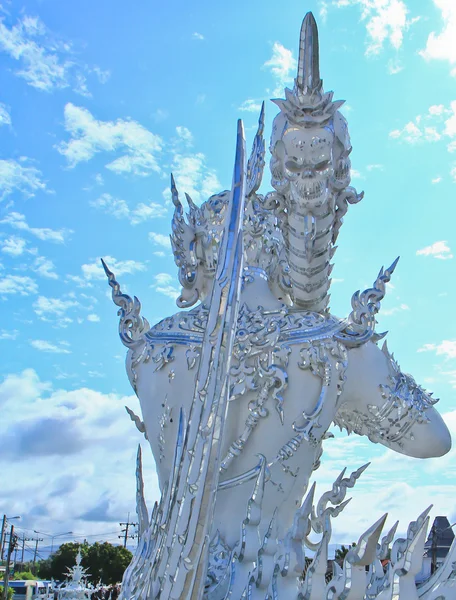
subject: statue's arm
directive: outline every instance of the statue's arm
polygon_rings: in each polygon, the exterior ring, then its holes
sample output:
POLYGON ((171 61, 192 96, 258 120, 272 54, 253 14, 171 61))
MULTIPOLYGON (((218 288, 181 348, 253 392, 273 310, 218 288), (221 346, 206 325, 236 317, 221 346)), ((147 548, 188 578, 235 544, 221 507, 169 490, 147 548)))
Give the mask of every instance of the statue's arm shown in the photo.
POLYGON ((451 449, 451 437, 447 427, 440 415, 434 407, 435 401, 430 394, 420 387, 410 375, 402 373, 396 362, 385 346, 382 350, 372 342, 368 342, 360 347, 349 350, 346 380, 334 422, 349 431, 368 436, 371 441, 380 443, 400 453, 419 458, 441 457, 451 449))

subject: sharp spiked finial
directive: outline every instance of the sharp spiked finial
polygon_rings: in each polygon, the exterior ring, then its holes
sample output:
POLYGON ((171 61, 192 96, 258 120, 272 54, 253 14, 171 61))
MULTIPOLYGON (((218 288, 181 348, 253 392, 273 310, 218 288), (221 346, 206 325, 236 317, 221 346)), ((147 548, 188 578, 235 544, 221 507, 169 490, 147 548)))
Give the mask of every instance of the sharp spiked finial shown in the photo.
POLYGON ((185 197, 190 210, 192 211, 196 211, 197 210, 197 206, 196 205, 193 201, 189 194, 185 193, 185 197))
POLYGON ((171 172, 171 187, 172 201, 175 207, 177 208, 181 208, 181 204, 179 198, 178 193, 173 174, 171 172))
POLYGON ((305 17, 302 24, 300 36, 300 40, 298 66, 296 81, 296 85, 298 89, 306 94, 310 94, 315 91, 320 89, 322 85, 319 69, 319 55, 318 32, 316 21, 312 13, 308 12, 305 17))

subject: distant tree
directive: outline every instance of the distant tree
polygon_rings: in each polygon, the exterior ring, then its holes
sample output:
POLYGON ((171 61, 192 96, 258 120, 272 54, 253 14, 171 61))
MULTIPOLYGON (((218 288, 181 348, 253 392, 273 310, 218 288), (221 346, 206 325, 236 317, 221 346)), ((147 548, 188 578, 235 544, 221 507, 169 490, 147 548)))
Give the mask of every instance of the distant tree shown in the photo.
POLYGON ((121 581, 125 570, 133 558, 131 552, 122 546, 115 546, 107 542, 101 543, 97 542, 91 545, 86 542, 79 544, 71 542, 61 545, 57 551, 46 561, 41 561, 38 567, 39 576, 46 579, 65 580, 68 574, 68 569, 75 565, 77 553, 81 552, 82 559, 81 564, 88 572, 88 580, 95 585, 100 580, 105 584, 110 585, 121 581))
POLYGON ((12 578, 12 579, 17 580, 32 580, 36 579, 36 576, 30 571, 28 570, 24 570, 26 571, 21 571, 15 572, 12 578))
POLYGON ((350 549, 356 547, 356 543, 354 542, 349 546, 342 545, 340 549, 336 549, 335 554, 335 560, 341 567, 343 564, 343 562, 347 553, 348 553, 350 549))
POLYGON ((42 560, 37 563, 37 575, 40 579, 45 580, 50 580, 52 577, 52 557, 42 560))
POLYGON ((87 565, 90 575, 90 579, 94 584, 100 580, 105 584, 109 585, 121 582, 124 572, 131 561, 132 557, 132 553, 127 549, 122 546, 115 546, 107 542, 101 543, 97 542, 89 546, 87 556, 87 565))
POLYGON ((81 552, 82 560, 82 566, 86 568, 88 566, 86 561, 89 545, 86 541, 81 544, 70 542, 60 545, 56 552, 51 557, 51 561, 50 576, 56 580, 61 581, 66 579, 68 575, 68 569, 74 566, 76 562, 76 557, 79 551, 81 552))

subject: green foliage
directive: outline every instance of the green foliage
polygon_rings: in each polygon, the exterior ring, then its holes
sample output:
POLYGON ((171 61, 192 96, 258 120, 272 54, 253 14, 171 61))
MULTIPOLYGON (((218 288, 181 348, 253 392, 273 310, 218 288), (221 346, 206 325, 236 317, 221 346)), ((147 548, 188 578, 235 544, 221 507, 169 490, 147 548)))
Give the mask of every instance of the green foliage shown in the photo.
POLYGON ((348 553, 350 549, 356 547, 356 543, 354 542, 349 546, 342 545, 340 549, 336 549, 335 554, 335 560, 341 567, 342 565, 345 557, 347 553, 348 553))
POLYGON ((52 577, 52 558, 48 558, 40 561, 37 565, 37 577, 42 580, 50 580, 52 577))
POLYGON ((68 573, 68 569, 74 566, 76 562, 76 557, 79 551, 81 552, 82 560, 82 566, 87 568, 86 559, 89 545, 86 541, 82 544, 71 542, 62 544, 58 549, 51 557, 51 561, 50 576, 56 580, 66 580, 68 573))
POLYGON ((94 584, 100 580, 105 584, 112 584, 119 583, 122 579, 123 573, 131 561, 132 557, 132 552, 121 546, 114 546, 107 542, 101 543, 97 542, 88 547, 87 560, 87 565, 90 575, 90 579, 94 584))
POLYGON ((15 572, 13 578, 11 579, 18 580, 35 580, 36 576, 30 571, 18 571, 20 572, 15 572))
MULTIPOLYGON (((12 587, 8 587, 7 594, 7 600, 13 600, 14 593, 14 589, 12 587)), ((3 592, 3 587, 0 587, 1 591, 3 592)))
POLYGON ((132 555, 130 551, 120 546, 115 546, 107 542, 101 543, 97 542, 91 545, 86 542, 79 544, 71 542, 61 545, 55 553, 48 559, 39 562, 37 573, 40 578, 45 579, 65 580, 68 576, 68 569, 74 566, 76 562, 76 555, 80 550, 82 558, 81 565, 88 571, 87 579, 95 585, 101 580, 104 584, 109 585, 121 582, 125 570, 131 561, 132 555))

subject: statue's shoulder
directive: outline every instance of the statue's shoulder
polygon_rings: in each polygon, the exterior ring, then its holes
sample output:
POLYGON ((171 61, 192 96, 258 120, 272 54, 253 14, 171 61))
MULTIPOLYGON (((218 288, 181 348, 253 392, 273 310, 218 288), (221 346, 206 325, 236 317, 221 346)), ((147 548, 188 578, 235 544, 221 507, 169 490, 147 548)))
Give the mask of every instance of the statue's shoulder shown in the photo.
POLYGON ((149 329, 145 336, 147 342, 160 343, 202 343, 202 340, 206 326, 208 315, 208 308, 201 304, 190 310, 183 310, 179 311, 173 315, 163 319, 149 329))

